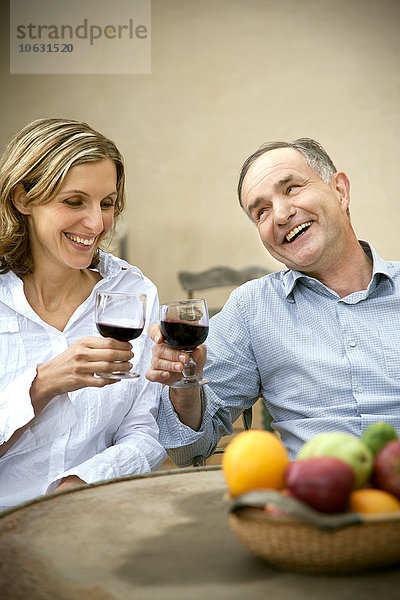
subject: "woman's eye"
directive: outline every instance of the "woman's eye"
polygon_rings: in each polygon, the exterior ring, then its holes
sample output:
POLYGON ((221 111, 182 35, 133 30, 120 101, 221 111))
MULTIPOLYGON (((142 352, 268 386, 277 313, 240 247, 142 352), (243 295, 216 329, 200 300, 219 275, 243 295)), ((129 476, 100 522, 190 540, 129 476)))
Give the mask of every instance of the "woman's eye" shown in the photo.
POLYGON ((82 205, 82 201, 81 200, 77 200, 67 199, 65 201, 64 199, 64 204, 71 207, 79 207, 82 205))
POLYGON ((106 201, 101 204, 102 209, 108 210, 106 209, 114 208, 114 202, 112 201, 106 201))

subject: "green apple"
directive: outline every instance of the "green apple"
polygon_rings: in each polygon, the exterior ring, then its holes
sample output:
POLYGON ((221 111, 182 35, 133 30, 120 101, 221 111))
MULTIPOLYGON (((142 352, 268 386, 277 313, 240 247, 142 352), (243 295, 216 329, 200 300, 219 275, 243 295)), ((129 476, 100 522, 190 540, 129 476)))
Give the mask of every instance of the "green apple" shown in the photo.
POLYGON ((349 464, 354 470, 355 474, 355 480, 354 487, 359 488, 365 485, 368 481, 372 473, 374 458, 373 454, 363 441, 355 436, 348 433, 340 432, 327 432, 318 434, 306 442, 300 450, 296 458, 298 460, 322 456, 332 456, 343 460, 349 464))
POLYGON ((391 424, 384 422, 377 422, 368 426, 361 437, 362 440, 371 450, 375 457, 378 453, 387 443, 398 439, 398 436, 394 428, 391 424))

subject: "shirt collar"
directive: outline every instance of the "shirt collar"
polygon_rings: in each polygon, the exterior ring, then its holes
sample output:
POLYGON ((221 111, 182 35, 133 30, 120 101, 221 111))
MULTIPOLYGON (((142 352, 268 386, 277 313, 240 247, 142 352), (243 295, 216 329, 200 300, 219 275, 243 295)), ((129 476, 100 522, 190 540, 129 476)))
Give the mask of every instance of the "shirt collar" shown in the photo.
MULTIPOLYGON (((370 291, 375 288, 379 281, 381 274, 387 278, 393 283, 393 279, 387 264, 377 253, 371 244, 362 240, 358 240, 361 246, 373 263, 373 271, 371 281, 368 287, 369 292, 370 291)), ((283 285, 284 283, 285 296, 287 297, 292 293, 294 288, 300 279, 310 282, 311 281, 317 281, 316 279, 296 270, 287 269, 287 270, 282 271, 283 285)))
POLYGON ((130 264, 124 260, 114 256, 106 252, 99 251, 99 263, 96 269, 102 276, 103 280, 108 281, 118 276, 121 272, 129 270, 131 272, 133 272, 143 278, 143 274, 140 269, 130 264))
POLYGON ((104 279, 110 279, 118 275, 122 269, 122 265, 118 263, 115 257, 110 254, 106 253, 102 251, 99 251, 99 262, 96 269, 104 279))

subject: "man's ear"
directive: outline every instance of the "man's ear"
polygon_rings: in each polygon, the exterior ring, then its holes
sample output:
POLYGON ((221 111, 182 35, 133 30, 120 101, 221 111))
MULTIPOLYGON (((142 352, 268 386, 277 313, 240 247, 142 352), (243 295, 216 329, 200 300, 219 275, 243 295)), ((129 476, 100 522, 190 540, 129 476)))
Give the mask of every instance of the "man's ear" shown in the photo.
POLYGON ((16 208, 21 214, 28 215, 30 214, 30 209, 26 202, 26 192, 22 183, 18 183, 13 190, 12 195, 12 199, 13 203, 16 208))
POLYGON ((336 172, 332 178, 332 183, 340 201, 342 208, 344 214, 348 210, 350 202, 350 182, 348 176, 343 172, 336 172))

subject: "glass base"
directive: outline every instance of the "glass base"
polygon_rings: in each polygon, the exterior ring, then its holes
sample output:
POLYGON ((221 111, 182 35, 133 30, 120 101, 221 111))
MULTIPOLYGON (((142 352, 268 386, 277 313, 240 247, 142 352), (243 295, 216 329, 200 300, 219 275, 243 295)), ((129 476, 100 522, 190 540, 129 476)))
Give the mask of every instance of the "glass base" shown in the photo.
POLYGON ((175 383, 168 387, 181 389, 191 387, 200 387, 206 384, 210 383, 210 380, 204 378, 200 379, 196 377, 197 378, 183 378, 175 383))
POLYGON ((103 378, 116 380, 125 379, 131 379, 138 378, 140 375, 137 373, 126 371, 122 372, 118 372, 104 373, 95 373, 94 376, 98 378, 103 378))

